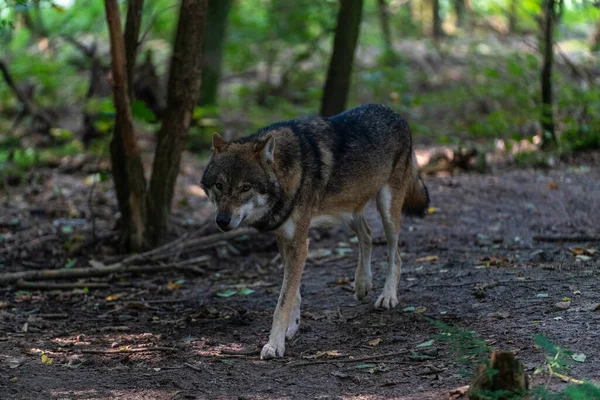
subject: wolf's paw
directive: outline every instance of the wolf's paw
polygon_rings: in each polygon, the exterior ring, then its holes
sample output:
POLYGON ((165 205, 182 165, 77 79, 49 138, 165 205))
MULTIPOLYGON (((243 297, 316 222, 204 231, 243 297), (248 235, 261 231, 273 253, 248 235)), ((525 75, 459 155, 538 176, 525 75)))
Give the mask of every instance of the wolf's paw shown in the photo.
POLYGON ((394 308, 398 303, 398 301, 397 297, 395 293, 393 294, 386 293, 384 292, 383 294, 379 296, 379 297, 375 303, 375 308, 379 308, 388 309, 394 308))
POLYGON ((298 315, 297 317, 291 316, 289 324, 286 333, 286 339, 291 340, 296 333, 299 328, 300 324, 300 316, 298 315))
POLYGON ((285 342, 280 343, 276 343, 269 341, 263 348, 261 352, 261 359, 263 360, 275 358, 279 357, 283 357, 285 350, 285 342))
POLYGON ((357 279, 355 282, 355 296, 357 300, 361 300, 365 298, 368 294, 370 290, 372 290, 373 286, 371 278, 365 278, 361 279, 357 279))

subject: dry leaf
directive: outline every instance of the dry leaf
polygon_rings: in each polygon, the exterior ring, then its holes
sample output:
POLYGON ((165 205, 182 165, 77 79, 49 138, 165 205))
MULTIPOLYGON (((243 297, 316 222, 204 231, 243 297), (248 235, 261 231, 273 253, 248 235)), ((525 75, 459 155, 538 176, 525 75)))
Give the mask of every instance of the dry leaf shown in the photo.
POLYGON ((326 351, 318 352, 313 355, 304 358, 313 359, 332 358, 344 356, 337 350, 328 350, 330 351, 326 351))
POLYGON ((112 301, 116 300, 120 298, 121 294, 112 294, 114 295, 110 295, 106 297, 106 301, 112 301))
POLYGON ((428 209, 427 207, 426 213, 429 214, 433 214, 439 211, 438 210, 438 209, 434 207, 429 207, 428 209))
POLYGON ((349 277, 345 277, 340 279, 339 279, 333 282, 334 284, 339 285, 345 285, 351 282, 349 277))
POLYGON ((177 281, 168 283, 168 288, 169 290, 173 290, 180 289, 182 286, 184 282, 184 280, 179 280, 177 281))
POLYGON ((465 396, 470 387, 471 386, 467 385, 458 388, 450 392, 450 399, 448 400, 455 400, 461 398, 465 396))
POLYGON ((558 183, 554 182, 549 182, 547 185, 550 190, 554 190, 558 189, 559 186, 558 183))
POLYGON ((431 256, 426 256, 416 259, 415 262, 433 262, 438 260, 438 256, 436 255, 429 255, 431 256))
POLYGON ((591 248, 575 247, 573 247, 569 249, 573 255, 578 256, 593 256, 597 251, 597 249, 591 248))
POLYGON ((508 258, 503 257, 491 256, 492 257, 487 256, 483 257, 480 261, 485 264, 483 265, 492 266, 498 266, 509 262, 508 258))
POLYGON ((585 248, 581 247, 573 247, 569 249, 573 255, 577 256, 578 255, 584 255, 585 253, 585 248))
POLYGON ((102 262, 92 259, 90 260, 89 261, 89 265, 94 268, 105 268, 105 266, 102 262))
POLYGON ((370 346, 378 346, 382 341, 382 339, 380 338, 376 338, 376 339, 369 341, 368 344, 370 346))
POLYGON ((554 307, 559 310, 566 310, 571 307, 570 306, 571 302, 569 301, 562 301, 555 304, 554 307))
POLYGON ((308 259, 317 259, 327 257, 333 254, 333 251, 329 249, 316 249, 311 251, 310 251, 307 256, 308 259))

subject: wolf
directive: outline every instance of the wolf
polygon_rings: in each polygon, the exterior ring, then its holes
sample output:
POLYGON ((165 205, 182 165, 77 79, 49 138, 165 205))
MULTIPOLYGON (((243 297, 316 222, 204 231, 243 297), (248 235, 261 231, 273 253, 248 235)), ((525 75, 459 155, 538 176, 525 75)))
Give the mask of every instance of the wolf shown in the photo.
POLYGON ((408 123, 398 114, 385 105, 368 104, 359 106, 332 117, 303 117, 270 125, 249 136, 233 141, 226 141, 217 133, 213 134, 212 153, 201 180, 201 185, 216 208, 215 222, 222 231, 229 231, 241 226, 253 227, 260 231, 274 231, 284 268, 283 280, 268 341, 261 350, 261 359, 283 357, 285 350, 285 340, 293 337, 300 325, 300 284, 308 249, 310 222, 323 217, 344 220, 357 235, 359 251, 358 264, 355 274, 355 295, 358 300, 365 298, 372 288, 371 254, 372 250, 371 230, 364 216, 365 206, 374 198, 382 221, 387 242, 388 265, 384 288, 374 305, 378 308, 389 309, 398 305, 397 291, 401 268, 401 261, 398 246, 401 215, 423 216, 429 205, 429 193, 419 174, 408 123))

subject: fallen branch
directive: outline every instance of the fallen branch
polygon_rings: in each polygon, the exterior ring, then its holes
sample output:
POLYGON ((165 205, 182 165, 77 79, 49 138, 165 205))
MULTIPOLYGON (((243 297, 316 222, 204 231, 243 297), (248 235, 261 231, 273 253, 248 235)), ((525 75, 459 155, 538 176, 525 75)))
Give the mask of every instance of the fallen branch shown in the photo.
POLYGON ((56 319, 67 319, 69 318, 69 314, 63 313, 49 313, 45 314, 32 314, 33 316, 37 318, 53 320, 56 319))
POLYGON ((26 112, 35 117, 37 117, 44 121, 50 128, 55 125, 52 117, 43 110, 39 110, 35 104, 24 94, 16 84, 13 79, 4 60, 0 60, 0 69, 5 80, 7 84, 11 89, 17 98, 22 104, 26 112))
POLYGON ((348 359, 332 359, 312 361, 289 364, 286 366, 293 367, 306 366, 320 364, 328 364, 345 363, 360 362, 384 358, 409 354, 409 350, 402 350, 404 351, 393 352, 376 355, 360 357, 348 359))
POLYGON ((112 274, 158 272, 179 269, 200 274, 205 272, 198 268, 198 264, 205 264, 210 260, 210 256, 202 256, 178 262, 158 265, 130 265, 137 261, 144 260, 156 261, 177 253, 181 254, 200 249, 207 249, 221 242, 231 240, 240 236, 252 233, 253 229, 247 228, 224 233, 219 233, 203 237, 179 239, 149 251, 133 255, 119 262, 107 266, 103 265, 83 268, 66 268, 37 270, 0 274, 0 284, 6 284, 18 282, 19 280, 30 281, 76 278, 85 278, 106 276, 112 274))
POLYGON ((236 350, 221 349, 220 352, 221 355, 243 356, 256 356, 260 354, 260 351, 258 350, 234 351, 236 350))
POLYGON ((125 349, 115 349, 97 350, 93 349, 83 350, 78 350, 79 353, 86 354, 121 354, 132 353, 155 352, 166 352, 177 351, 177 348, 165 347, 151 347, 147 348, 125 349))
POLYGON ((239 229, 224 233, 218 233, 204 237, 194 238, 185 238, 179 239, 149 251, 137 254, 124 259, 120 264, 129 264, 135 261, 143 259, 154 259, 155 256, 160 259, 165 257, 166 254, 170 255, 181 249, 181 254, 185 253, 188 248, 203 246, 202 249, 208 249, 210 246, 222 241, 227 241, 256 231, 247 227, 246 229, 239 229))
POLYGON ((16 282, 15 287, 19 289, 42 290, 59 290, 82 289, 86 288, 89 289, 108 289, 112 287, 109 283, 89 282, 63 283, 48 283, 30 282, 20 279, 16 282))
POLYGON ((76 268, 44 269, 46 270, 27 271, 8 273, 0 275, 0 284, 6 284, 20 281, 65 279, 66 278, 84 278, 106 276, 112 274, 158 272, 176 269, 182 269, 190 271, 197 271, 196 265, 210 261, 210 256, 203 256, 173 264, 151 265, 128 265, 123 263, 119 263, 107 266, 76 268))
POLYGON ((600 242, 600 236, 587 236, 533 236, 533 240, 537 241, 548 242, 600 242))

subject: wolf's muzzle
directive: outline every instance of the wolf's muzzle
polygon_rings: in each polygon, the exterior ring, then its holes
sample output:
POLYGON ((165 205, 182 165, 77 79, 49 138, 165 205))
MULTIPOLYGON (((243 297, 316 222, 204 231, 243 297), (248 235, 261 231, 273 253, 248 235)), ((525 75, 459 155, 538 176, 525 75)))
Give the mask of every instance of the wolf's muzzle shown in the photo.
POLYGON ((216 218, 216 223, 220 229, 224 231, 228 231, 232 229, 229 227, 231 220, 231 218, 227 215, 223 214, 219 214, 216 218))

